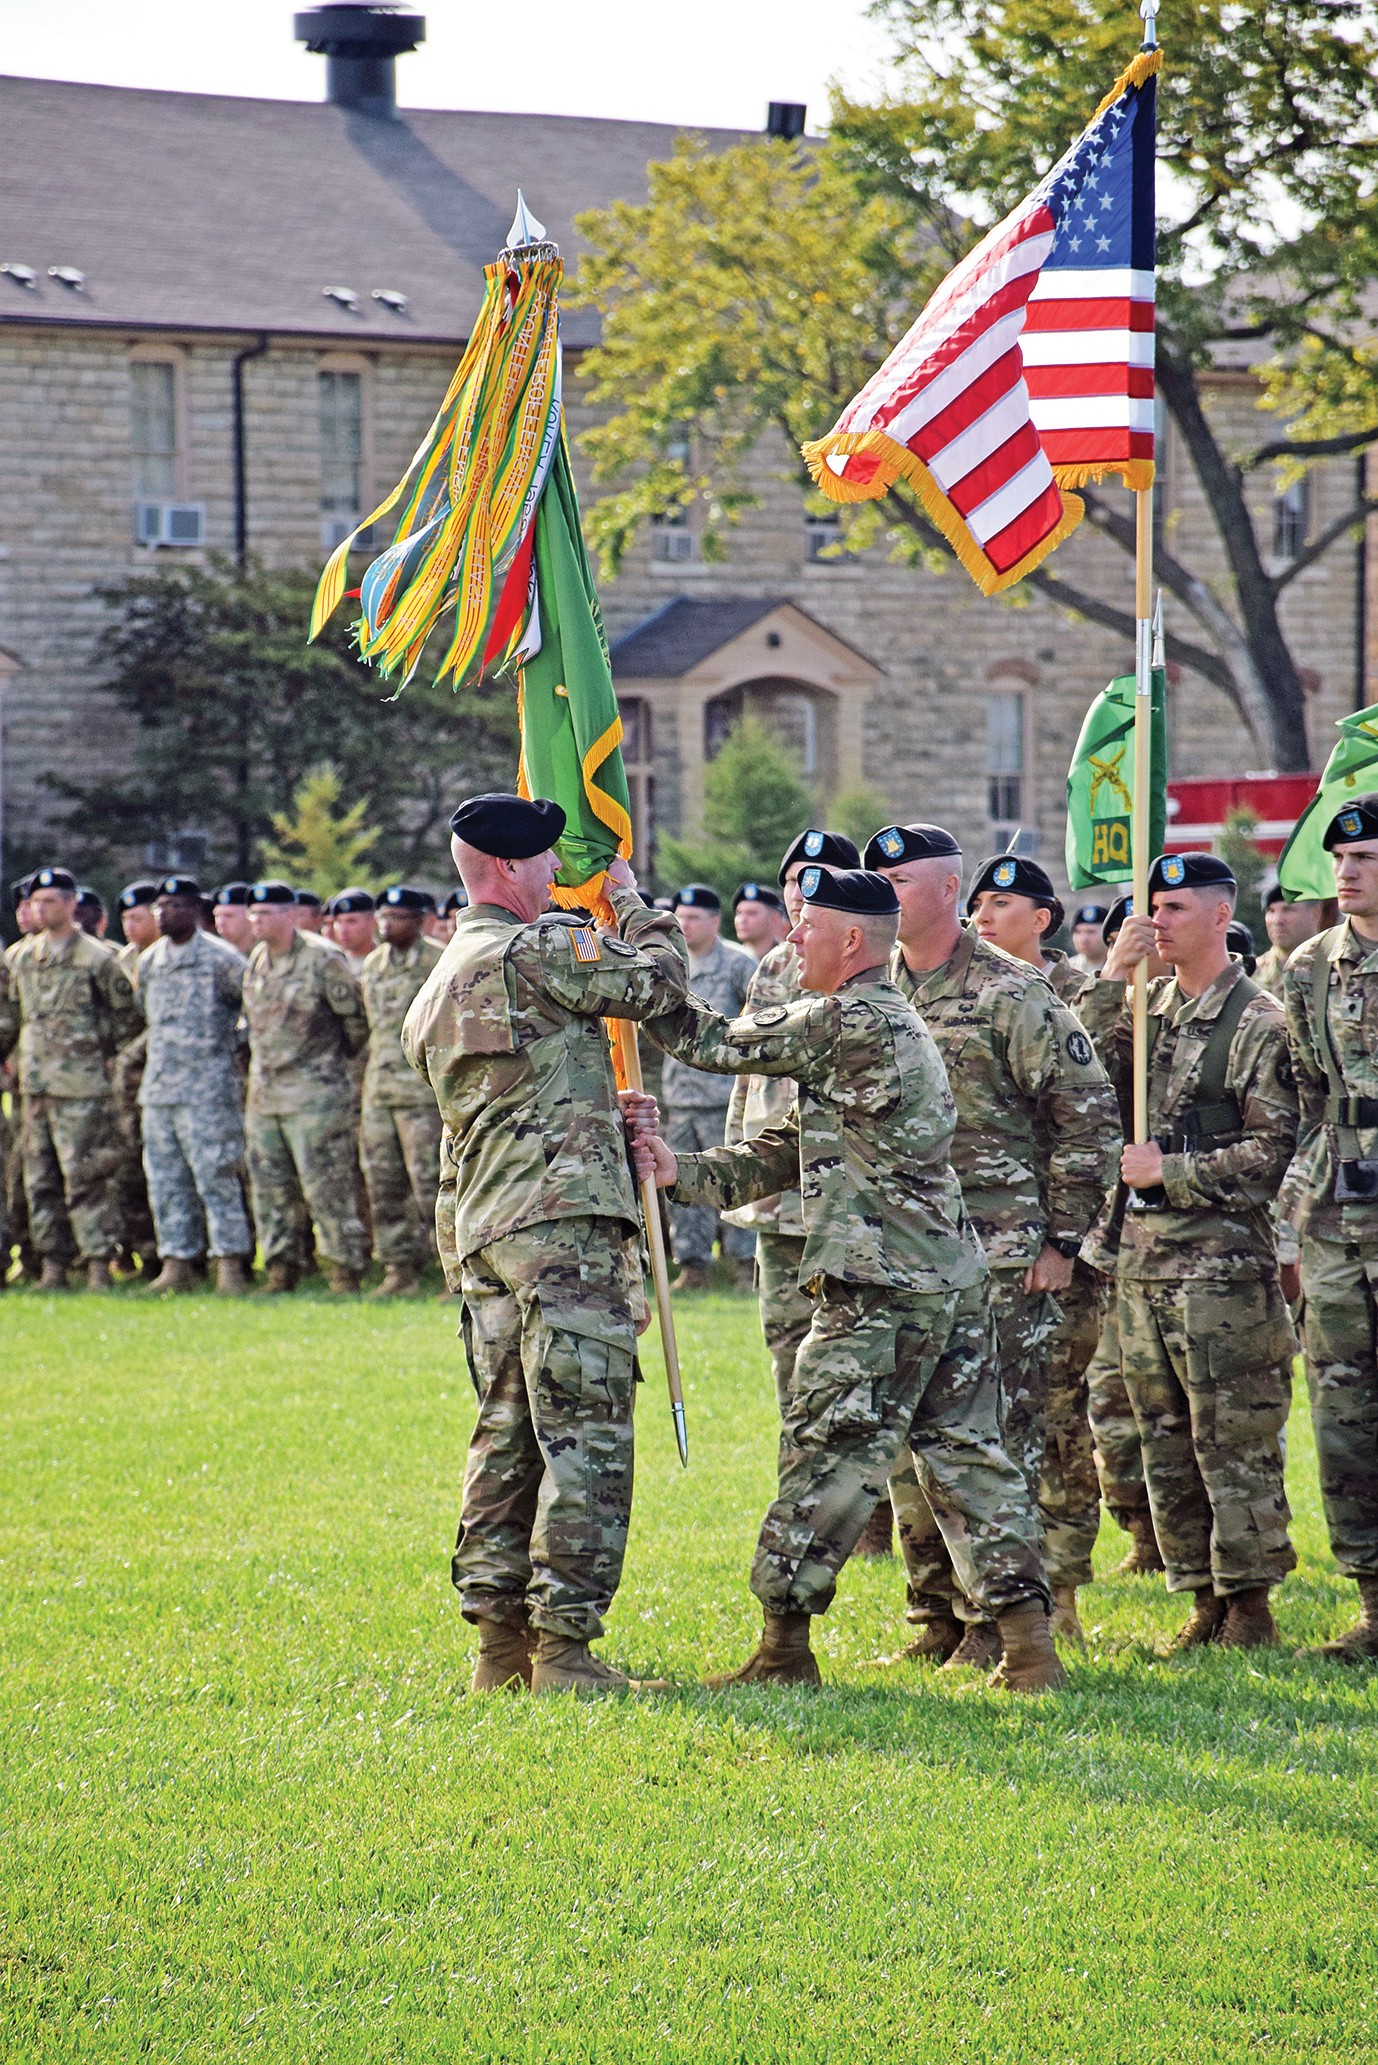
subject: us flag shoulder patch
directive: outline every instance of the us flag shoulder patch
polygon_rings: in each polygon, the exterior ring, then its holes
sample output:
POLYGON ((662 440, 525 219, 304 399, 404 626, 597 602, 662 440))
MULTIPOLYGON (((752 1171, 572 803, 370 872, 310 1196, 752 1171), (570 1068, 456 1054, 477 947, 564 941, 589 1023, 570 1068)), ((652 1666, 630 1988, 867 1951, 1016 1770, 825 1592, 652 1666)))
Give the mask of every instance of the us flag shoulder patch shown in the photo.
POLYGON ((576 960, 583 963, 598 963, 601 958, 601 948, 597 933, 592 928, 580 927, 572 930, 570 934, 576 960))

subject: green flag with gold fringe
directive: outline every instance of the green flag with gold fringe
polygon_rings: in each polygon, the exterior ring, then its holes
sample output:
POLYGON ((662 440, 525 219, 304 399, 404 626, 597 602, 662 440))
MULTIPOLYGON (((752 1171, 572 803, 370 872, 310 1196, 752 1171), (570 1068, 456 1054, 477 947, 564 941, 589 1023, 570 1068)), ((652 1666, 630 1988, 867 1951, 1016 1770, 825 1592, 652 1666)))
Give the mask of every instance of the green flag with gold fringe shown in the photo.
MULTIPOLYGON (((1121 887, 1132 880, 1132 830, 1135 769, 1135 676, 1116 677, 1094 700, 1083 723, 1067 778, 1066 872, 1072 889, 1121 887)), ((1151 857, 1161 853, 1166 831, 1167 772, 1164 669, 1152 669, 1149 850, 1151 857)))
POLYGON ((1278 877, 1287 900, 1325 900, 1335 896, 1333 864, 1321 841, 1333 817, 1356 795, 1378 788, 1378 703, 1338 721, 1340 737, 1324 769, 1317 795, 1301 814, 1279 858, 1278 877))

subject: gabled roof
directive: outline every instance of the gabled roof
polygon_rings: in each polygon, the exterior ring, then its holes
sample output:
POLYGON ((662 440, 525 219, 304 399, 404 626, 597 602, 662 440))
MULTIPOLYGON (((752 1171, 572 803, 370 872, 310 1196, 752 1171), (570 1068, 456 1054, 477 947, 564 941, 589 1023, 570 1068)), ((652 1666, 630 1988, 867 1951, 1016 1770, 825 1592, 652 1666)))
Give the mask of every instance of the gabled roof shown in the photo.
MULTIPOLYGON (((29 265, 39 277, 34 291, 0 274, 0 321, 295 333, 369 346, 402 340, 456 343, 466 336, 482 295, 482 271, 506 241, 519 183, 570 265, 582 248, 571 221, 583 209, 646 197, 646 164, 670 156, 677 131, 666 125, 572 117, 405 110, 391 123, 329 105, 175 93, 0 77, 0 131, 5 137, 5 196, 0 261, 29 265), (370 297, 380 287, 408 295, 409 311, 399 316, 370 297), (329 286, 350 287, 360 297, 357 315, 324 298, 329 286), (51 265, 75 267, 87 277, 80 292, 48 276, 51 265)), ((598 333, 595 313, 578 310, 564 319, 567 344, 589 343, 598 333)), ((719 147, 741 139, 734 132, 704 132, 719 147)))
POLYGON ((614 673, 624 678, 673 678, 684 674, 741 633, 780 607, 785 597, 704 599, 678 596, 610 644, 614 673))

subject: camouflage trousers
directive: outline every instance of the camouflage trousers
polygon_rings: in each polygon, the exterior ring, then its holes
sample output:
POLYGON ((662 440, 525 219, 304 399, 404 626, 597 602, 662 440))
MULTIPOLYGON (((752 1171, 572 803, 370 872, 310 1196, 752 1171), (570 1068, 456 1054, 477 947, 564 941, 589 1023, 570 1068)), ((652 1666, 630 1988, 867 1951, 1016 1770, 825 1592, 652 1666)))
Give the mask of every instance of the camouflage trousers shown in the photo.
MULTIPOLYGON (((1024 1293, 1022 1268, 991 1271, 987 1302, 994 1321, 1001 1417, 1000 1434, 1005 1453, 1019 1469, 1036 1511, 1043 1462, 1049 1354, 1061 1313, 1059 1303, 1047 1293, 1024 1293)), ((914 1471, 902 1463, 890 1481, 890 1493, 907 1576, 907 1617, 916 1623, 936 1618, 983 1618, 974 1600, 966 1593, 949 1551, 943 1531, 914 1471)))
POLYGON ((1118 1307, 1112 1279, 1107 1282, 1102 1325, 1095 1351, 1087 1371, 1088 1409, 1101 1495, 1113 1518, 1127 1529, 1132 1516, 1149 1513, 1139 1432, 1123 1377, 1118 1307))
POLYGON ((15 1146, 15 1141, 9 1118, 0 1103, 0 1280, 7 1275, 15 1237, 12 1228, 9 1189, 9 1169, 15 1146))
POLYGON ((530 1624, 577 1640, 599 1636, 623 1568, 633 1486, 633 1398, 636 1373, 633 1301, 640 1306, 639 1249, 619 1220, 577 1217, 537 1225, 499 1239, 461 1261, 464 1345, 480 1407, 469 1447, 452 1575, 466 1618, 530 1624))
POLYGON ((265 1261, 302 1262, 304 1217, 314 1226, 317 1246, 324 1259, 361 1272, 368 1266, 369 1247, 358 1209, 359 1178, 354 1112, 349 1104, 284 1115, 259 1114, 250 1098, 245 1117, 246 1146, 255 1225, 265 1261))
POLYGON ((1150 1509, 1171 1592, 1211 1589, 1220 1596, 1280 1581, 1296 1562, 1287 1531, 1290 1515, 1284 1487, 1282 1433, 1290 1402, 1294 1333, 1276 1278, 1239 1281, 1149 1281, 1120 1277, 1118 1299, 1124 1376, 1140 1434, 1150 1509))
MULTIPOLYGON (((11 1247, 17 1248, 21 1264, 31 1272, 38 1263, 38 1252, 33 1242, 24 1177, 23 1148, 23 1103, 17 1092, 11 1098, 12 1115, 3 1168, 5 1211, 9 1245, 3 1250, 7 1262, 11 1247)), ((75 1259, 76 1249, 64 1202, 60 1197, 56 1204, 58 1244, 52 1251, 53 1258, 66 1264, 75 1259)))
POLYGON ((122 1243, 121 1178, 128 1151, 119 1127, 113 1098, 108 1093, 93 1097, 26 1096, 23 1101, 22 1146, 24 1186, 33 1243, 44 1259, 72 1260, 72 1241, 83 1259, 111 1259, 122 1243))
POLYGON ((832 1602, 839 1570, 849 1558, 900 1457, 905 1455, 963 1585, 992 1614, 1035 1594, 1048 1600, 1038 1545, 1038 1521, 1022 1475, 1004 1452, 999 1427, 999 1384, 991 1349, 986 1283, 961 1292, 910 1293, 825 1279, 795 1365, 793 1389, 781 1423, 778 1493, 763 1522, 752 1568, 751 1588, 768 1611, 822 1614, 832 1602))
POLYGON ((392 1106, 369 1098, 363 1102, 359 1138, 360 1154, 371 1210, 375 1256, 383 1264, 419 1272, 430 1259, 439 1176, 440 1117, 436 1107, 392 1106))
POLYGON ((756 1275, 761 1329, 771 1361, 779 1412, 783 1418, 792 1392, 796 1357, 813 1319, 813 1299, 798 1286, 805 1242, 803 1236, 783 1234, 762 1228, 757 1233, 756 1275))
POLYGON ((143 1157, 160 1256, 183 1259, 252 1255, 253 1239, 243 1200, 244 1130, 237 1092, 229 1104, 212 1100, 195 1104, 150 1104, 143 1108, 143 1157))
MULTIPOLYGON (((675 1261, 681 1265, 707 1267, 711 1261, 714 1239, 720 1237, 723 1260, 750 1261, 755 1253, 755 1231, 728 1224, 711 1206, 675 1204, 670 1209, 671 1233, 675 1261)), ((724 1146, 727 1106, 704 1108, 668 1107, 663 1116, 663 1133, 668 1144, 678 1153, 692 1153, 724 1146)))
POLYGON ((147 1258, 157 1251, 156 1231, 142 1155, 142 1111, 137 1100, 145 1069, 147 1049, 147 1035, 141 1035, 121 1049, 112 1068, 111 1085, 125 1148, 119 1178, 122 1229, 120 1248, 147 1258))
POLYGON ((1302 1242, 1301 1265, 1304 1292, 1303 1343, 1322 1494, 1333 1555, 1341 1572, 1350 1578, 1378 1576, 1378 1254, 1371 1243, 1306 1238, 1302 1242))
POLYGON ((1107 1296, 1106 1280, 1078 1259, 1069 1288, 1057 1298, 1064 1315, 1052 1341, 1045 1416, 1046 1442, 1039 1488, 1039 1510, 1044 1532, 1044 1553, 1049 1582, 1055 1589, 1088 1585, 1093 1578, 1092 1555, 1100 1522, 1100 1490, 1088 1410, 1088 1370, 1097 1348, 1107 1296))

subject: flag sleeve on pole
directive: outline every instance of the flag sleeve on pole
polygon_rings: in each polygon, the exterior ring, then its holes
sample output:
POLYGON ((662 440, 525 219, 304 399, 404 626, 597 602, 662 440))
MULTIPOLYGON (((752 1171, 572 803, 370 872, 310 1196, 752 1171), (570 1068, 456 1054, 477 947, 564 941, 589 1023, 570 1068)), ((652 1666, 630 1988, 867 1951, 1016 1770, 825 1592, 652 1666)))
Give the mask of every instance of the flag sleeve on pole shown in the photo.
POLYGON ((1336 895, 1332 858, 1321 843, 1332 818, 1352 796, 1378 786, 1378 704, 1339 720, 1340 737, 1324 768, 1317 794, 1300 816, 1278 860, 1278 879, 1288 900, 1326 900, 1336 895))
MULTIPOLYGON (((1132 835, 1135 776, 1135 676, 1124 676, 1112 681, 1091 704, 1081 729, 1068 771, 1065 863, 1071 889, 1121 887, 1132 879, 1132 835)), ((1166 742, 1164 669, 1153 668, 1148 842, 1150 857, 1162 851, 1166 829, 1166 742)))

